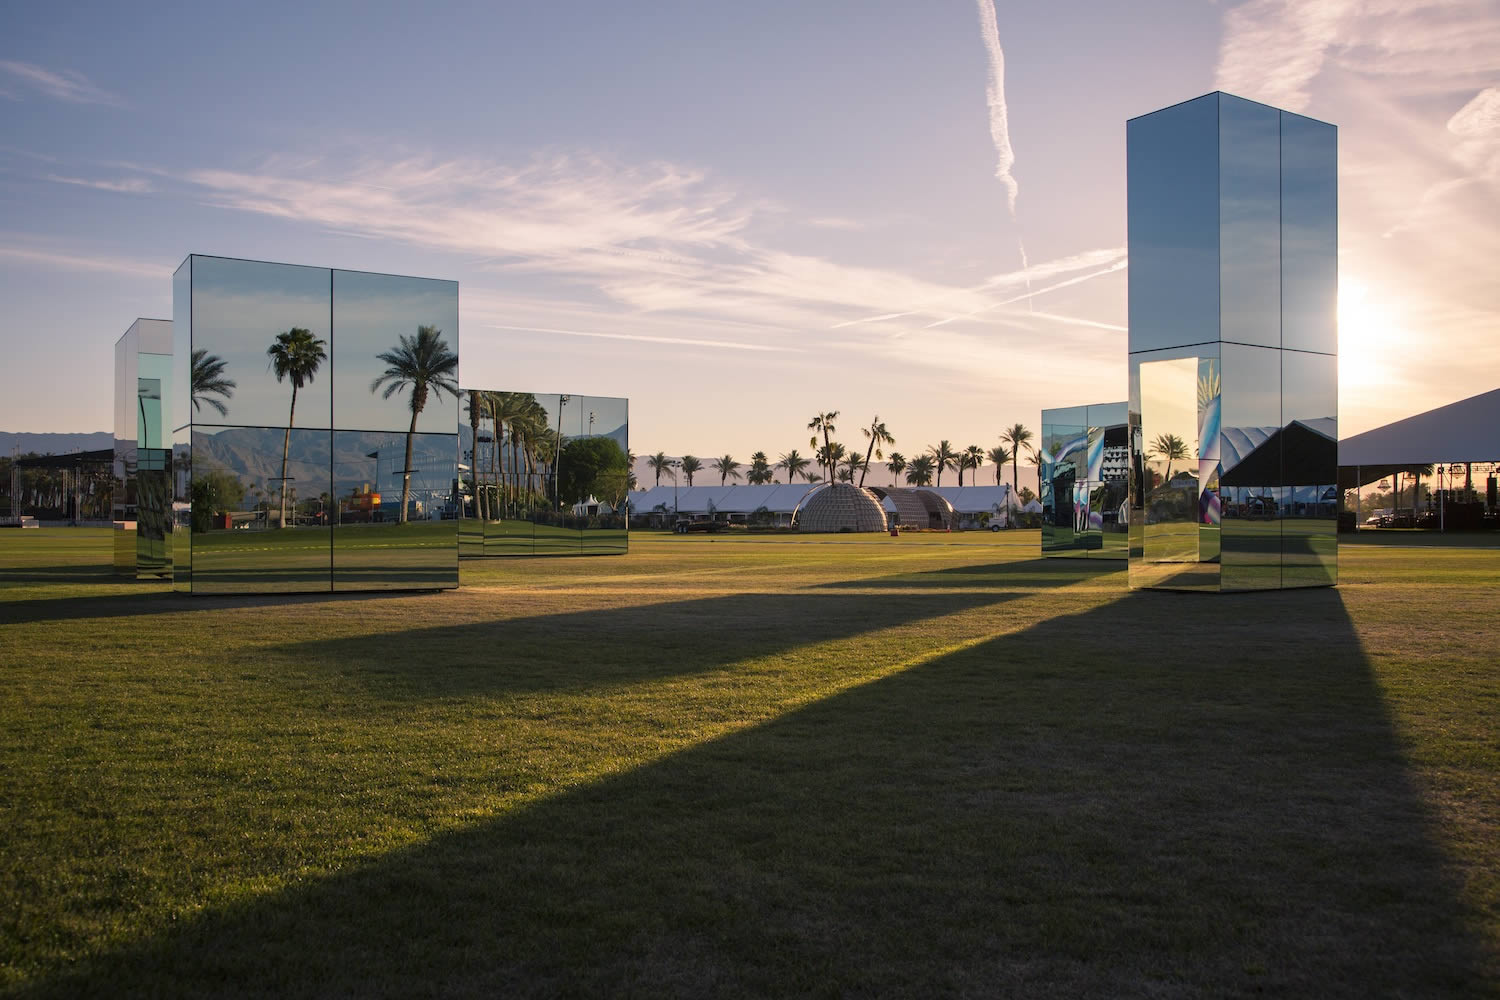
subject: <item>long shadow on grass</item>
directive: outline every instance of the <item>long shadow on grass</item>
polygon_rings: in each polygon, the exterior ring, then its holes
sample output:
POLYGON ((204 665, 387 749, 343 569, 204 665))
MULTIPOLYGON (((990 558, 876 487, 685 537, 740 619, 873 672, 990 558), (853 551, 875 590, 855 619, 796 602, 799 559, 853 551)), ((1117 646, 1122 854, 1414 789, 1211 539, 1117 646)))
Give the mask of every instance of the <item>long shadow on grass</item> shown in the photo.
POLYGON ((89 961, 34 988, 32 997, 85 992, 268 995, 745 995, 1310 996, 1475 995, 1495 969, 1469 932, 1429 816, 1407 777, 1390 719, 1337 592, 1327 590, 1208 600, 1140 593, 945 657, 464 831, 231 908, 204 914, 167 933, 89 961))
POLYGON ((628 684, 719 669, 730 663, 777 655, 812 644, 854 637, 878 628, 909 624, 1008 601, 1022 595, 1013 590, 999 592, 875 595, 831 593, 750 593, 436 627, 291 643, 268 650, 344 673, 384 698, 449 698, 497 692, 572 690, 628 684))
POLYGON ((1063 585, 1124 572, 1127 564, 1122 560, 1100 560, 1038 558, 987 564, 951 567, 864 579, 845 579, 813 585, 813 589, 903 588, 960 589, 1008 587, 1020 584, 1030 587, 1063 585))
MULTIPOLYGON (((210 615, 232 609, 319 603, 341 603, 402 597, 435 599, 437 592, 419 592, 404 595, 398 592, 383 591, 298 593, 243 595, 192 595, 173 593, 159 584, 140 582, 142 592, 12 601, 0 600, 0 625, 102 618, 126 617, 189 613, 210 615)), ((126 580, 125 586, 135 586, 126 580)))

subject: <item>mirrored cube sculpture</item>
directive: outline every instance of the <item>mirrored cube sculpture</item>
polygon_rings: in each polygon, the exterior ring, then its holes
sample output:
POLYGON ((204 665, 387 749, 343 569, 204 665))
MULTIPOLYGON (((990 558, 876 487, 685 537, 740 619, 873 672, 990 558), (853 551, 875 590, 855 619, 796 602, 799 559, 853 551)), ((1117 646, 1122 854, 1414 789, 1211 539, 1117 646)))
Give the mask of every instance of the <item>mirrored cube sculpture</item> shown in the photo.
POLYGON ((172 436, 176 544, 172 553, 174 588, 195 593, 257 593, 448 588, 458 586, 458 290, 456 282, 194 255, 185 260, 174 277, 173 364, 174 411, 180 418, 172 436))
POLYGON ((112 514, 114 529, 114 563, 117 574, 142 578, 171 576, 171 440, 172 321, 140 318, 133 322, 115 344, 114 439, 112 514))
POLYGON ((1041 553, 1048 557, 1103 558, 1125 560, 1127 553, 1128 523, 1127 492, 1128 478, 1127 403, 1121 402, 1042 410, 1041 419, 1041 467, 1039 471, 1042 511, 1041 553))
POLYGON ((1333 585, 1337 582, 1337 131, 1331 125, 1219 92, 1131 120, 1127 125, 1129 255, 1129 580, 1132 587, 1233 591, 1333 585))
POLYGON ((461 554, 466 557, 624 554, 627 550, 627 499, 630 482, 627 399, 566 393, 536 393, 465 388, 462 392, 456 506, 460 520, 461 554))

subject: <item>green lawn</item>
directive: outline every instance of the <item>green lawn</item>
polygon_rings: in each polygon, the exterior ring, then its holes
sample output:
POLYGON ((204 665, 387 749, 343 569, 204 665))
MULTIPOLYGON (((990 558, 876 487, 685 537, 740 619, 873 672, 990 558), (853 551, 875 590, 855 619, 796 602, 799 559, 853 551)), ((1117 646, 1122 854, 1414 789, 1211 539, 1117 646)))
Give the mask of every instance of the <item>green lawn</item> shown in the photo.
POLYGON ((632 535, 628 557, 463 561, 461 590, 430 594, 189 597, 108 576, 108 530, 0 531, 0 990, 21 996, 136 995, 603 995, 1500 996, 1500 600, 1500 549, 1345 547, 1339 589, 1228 595, 1127 593, 1123 562, 1035 559, 1038 532, 809 537, 632 535))

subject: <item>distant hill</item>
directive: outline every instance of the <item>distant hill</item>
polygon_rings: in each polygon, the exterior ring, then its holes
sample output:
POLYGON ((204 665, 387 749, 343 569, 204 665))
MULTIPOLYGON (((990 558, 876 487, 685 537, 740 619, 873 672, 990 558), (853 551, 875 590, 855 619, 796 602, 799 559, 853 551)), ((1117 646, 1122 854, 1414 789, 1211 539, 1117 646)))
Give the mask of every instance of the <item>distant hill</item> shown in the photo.
POLYGON ((33 453, 59 455, 82 451, 109 449, 113 447, 113 437, 111 432, 100 431, 89 433, 56 433, 0 432, 0 455, 10 456, 18 446, 21 454, 33 453))

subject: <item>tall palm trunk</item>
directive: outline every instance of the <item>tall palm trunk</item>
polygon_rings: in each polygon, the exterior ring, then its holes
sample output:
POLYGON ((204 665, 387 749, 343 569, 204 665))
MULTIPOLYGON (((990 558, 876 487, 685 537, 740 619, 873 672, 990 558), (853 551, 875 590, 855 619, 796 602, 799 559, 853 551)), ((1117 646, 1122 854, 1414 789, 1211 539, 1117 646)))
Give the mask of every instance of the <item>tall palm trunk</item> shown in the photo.
POLYGON ((290 431, 294 424, 295 406, 297 391, 297 387, 294 381, 288 424, 284 434, 283 457, 281 471, 280 494, 280 513, 278 528, 284 528, 286 524, 286 497, 290 431))
POLYGON ((410 483, 414 435, 419 412, 414 406, 410 426, 406 437, 405 452, 405 461, 402 472, 403 480, 401 506, 398 522, 404 524, 408 522, 408 508, 410 496, 410 483))

